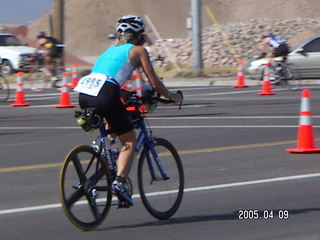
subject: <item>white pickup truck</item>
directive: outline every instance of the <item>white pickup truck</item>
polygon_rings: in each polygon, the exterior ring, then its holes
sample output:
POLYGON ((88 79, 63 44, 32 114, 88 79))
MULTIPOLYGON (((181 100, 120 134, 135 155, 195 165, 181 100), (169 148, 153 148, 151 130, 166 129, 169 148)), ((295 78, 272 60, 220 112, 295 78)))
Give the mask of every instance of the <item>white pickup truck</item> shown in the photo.
POLYGON ((3 33, 0 33, 0 60, 2 68, 1 67, 2 71, 3 74, 7 74, 12 73, 18 71, 23 71, 27 69, 28 67, 28 58, 35 52, 35 48, 30 47, 26 44, 19 40, 15 35, 3 33))

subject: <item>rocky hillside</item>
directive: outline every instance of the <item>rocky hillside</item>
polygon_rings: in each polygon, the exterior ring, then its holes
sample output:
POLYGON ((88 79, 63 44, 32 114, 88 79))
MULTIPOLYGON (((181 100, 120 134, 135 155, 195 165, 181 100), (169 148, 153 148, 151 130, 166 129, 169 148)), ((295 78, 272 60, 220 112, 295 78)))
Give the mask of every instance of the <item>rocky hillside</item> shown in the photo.
MULTIPOLYGON (((203 49, 203 59, 205 67, 219 66, 228 65, 228 66, 237 64, 235 55, 246 61, 257 55, 258 49, 261 39, 260 37, 261 33, 267 30, 271 30, 276 34, 283 36, 288 42, 292 49, 293 48, 302 41, 316 35, 320 35, 320 27, 319 23, 320 19, 299 19, 293 20, 261 19, 253 20, 255 19, 244 22, 229 24, 223 24, 221 27, 227 37, 228 41, 224 40, 220 31, 216 26, 205 28, 202 35, 203 49)), ((161 53, 168 58, 170 56, 166 56, 166 52, 169 52, 174 58, 176 62, 184 66, 192 66, 192 42, 188 39, 174 39, 171 41, 167 41, 164 43, 157 43, 156 46, 161 53), (168 51, 164 51, 164 47, 168 48, 168 51)))
MULTIPOLYGON (((168 47, 175 60, 183 65, 191 66, 191 45, 186 27, 186 19, 190 13, 191 0, 174 0, 163 0, 159 1, 151 0, 66 0, 65 9, 65 22, 67 50, 86 59, 93 59, 103 51, 108 44, 106 35, 113 32, 116 19, 125 14, 132 13, 149 17, 163 39, 175 39, 167 44, 157 44, 161 54, 165 55, 164 46, 168 47)), ((266 30, 271 30, 286 38, 292 46, 312 35, 319 34, 319 18, 320 4, 319 0, 292 0, 288 1, 280 0, 202 0, 202 8, 209 7, 221 25, 232 45, 241 58, 247 59, 253 56, 261 33, 266 30)), ((214 26, 206 11, 202 10, 203 34, 203 56, 206 66, 235 64, 233 56, 224 42, 216 26, 214 26)), ((45 15, 29 27, 29 37, 35 36, 37 32, 44 30, 48 31, 48 14, 45 15)), ((156 39, 149 26, 148 31, 153 39, 156 39)))

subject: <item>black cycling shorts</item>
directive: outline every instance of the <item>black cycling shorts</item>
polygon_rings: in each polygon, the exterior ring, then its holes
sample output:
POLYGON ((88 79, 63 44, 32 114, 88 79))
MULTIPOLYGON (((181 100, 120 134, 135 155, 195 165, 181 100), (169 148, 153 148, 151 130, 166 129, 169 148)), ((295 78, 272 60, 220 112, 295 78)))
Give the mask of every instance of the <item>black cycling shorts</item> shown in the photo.
POLYGON ((96 109, 97 113, 106 118, 107 121, 112 130, 118 135, 121 135, 130 131, 133 130, 133 126, 131 122, 127 111, 120 98, 120 88, 114 84, 110 82, 105 82, 97 97, 91 96, 85 94, 79 93, 79 104, 81 109, 88 108, 88 107, 96 109))
POLYGON ((50 48, 48 55, 49 56, 52 58, 58 58, 62 57, 62 49, 56 46, 52 46, 54 47, 50 48))
POLYGON ((285 56, 287 56, 289 52, 289 48, 287 44, 281 44, 279 47, 274 49, 273 53, 274 57, 285 56))

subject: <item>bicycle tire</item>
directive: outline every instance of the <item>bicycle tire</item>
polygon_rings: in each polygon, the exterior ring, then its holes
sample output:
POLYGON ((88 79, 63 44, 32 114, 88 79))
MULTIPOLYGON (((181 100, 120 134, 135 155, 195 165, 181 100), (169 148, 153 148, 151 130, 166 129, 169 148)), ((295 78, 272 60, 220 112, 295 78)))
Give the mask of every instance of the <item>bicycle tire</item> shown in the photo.
POLYGON ((43 91, 43 89, 48 87, 49 80, 48 77, 43 71, 36 68, 37 69, 31 69, 27 75, 26 78, 27 81, 26 81, 29 85, 31 90, 39 92, 43 91))
POLYGON ((150 156, 153 158, 151 151, 146 145, 144 148, 140 156, 138 166, 138 183, 140 196, 143 203, 148 212, 157 219, 162 220, 169 219, 178 209, 182 201, 184 189, 184 176, 183 167, 178 153, 174 146, 167 140, 160 138, 156 138, 152 141, 158 155, 161 160, 161 164, 170 178, 166 180, 161 177, 160 172, 155 165, 155 159, 150 159, 157 178, 156 180, 152 180, 147 158, 150 156))
POLYGON ((89 145, 80 145, 70 151, 62 165, 60 176, 60 200, 65 213, 68 219, 77 227, 83 230, 92 230, 99 226, 103 222, 107 215, 112 202, 112 191, 111 189, 112 179, 106 160, 89 145))
POLYGON ((7 80, 4 76, 0 75, 0 102, 5 102, 9 99, 10 95, 10 89, 9 84, 7 80))

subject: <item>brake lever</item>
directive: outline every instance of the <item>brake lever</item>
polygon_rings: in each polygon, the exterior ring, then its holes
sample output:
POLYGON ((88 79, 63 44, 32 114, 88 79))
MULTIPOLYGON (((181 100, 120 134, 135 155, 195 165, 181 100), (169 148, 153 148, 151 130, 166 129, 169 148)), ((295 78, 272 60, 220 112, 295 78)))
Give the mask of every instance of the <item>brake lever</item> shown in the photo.
POLYGON ((179 104, 179 110, 181 110, 183 101, 184 99, 182 91, 178 90, 177 93, 180 94, 181 98, 181 100, 179 104))
MULTIPOLYGON (((175 103, 173 100, 169 99, 165 99, 158 97, 157 96, 157 100, 160 102, 168 104, 169 103, 175 103)), ((175 93, 180 94, 181 98, 181 100, 179 104, 179 110, 181 110, 183 101, 183 95, 182 90, 181 92, 180 90, 175 93)))

